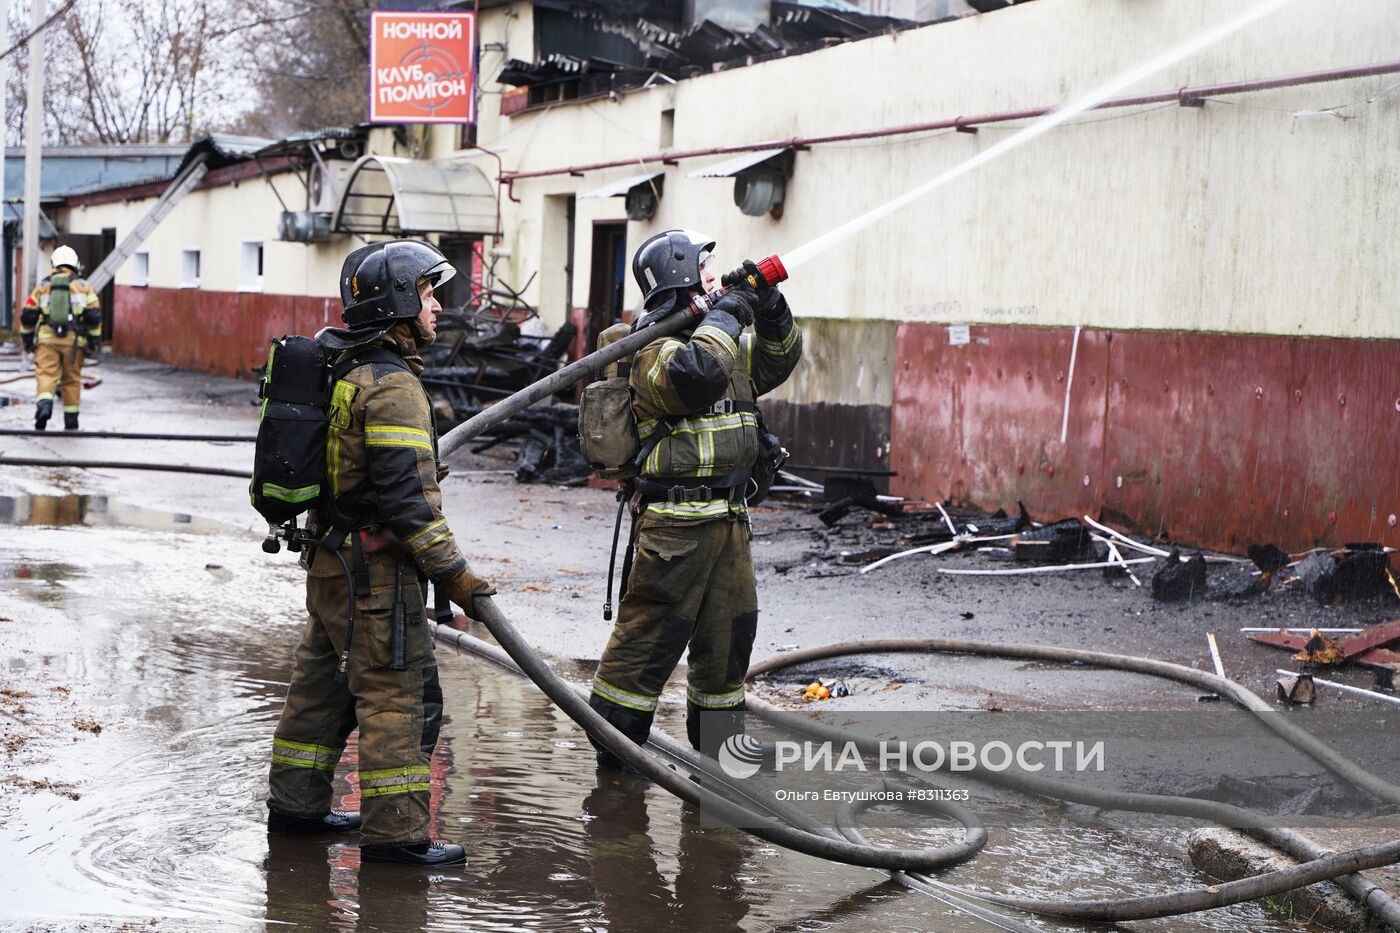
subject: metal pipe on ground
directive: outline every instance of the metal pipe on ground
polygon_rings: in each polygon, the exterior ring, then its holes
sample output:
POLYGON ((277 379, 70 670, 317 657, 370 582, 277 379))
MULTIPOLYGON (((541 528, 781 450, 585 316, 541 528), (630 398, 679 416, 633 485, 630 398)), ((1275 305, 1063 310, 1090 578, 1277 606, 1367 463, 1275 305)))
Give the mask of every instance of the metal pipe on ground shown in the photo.
POLYGON ((91 469, 123 469, 182 473, 251 479, 251 472, 217 467, 205 467, 193 465, 138 462, 5 457, 0 455, 0 466, 30 466, 60 468, 91 469))
POLYGON ((59 438, 88 438, 171 441, 201 441, 225 443, 242 442, 256 442, 256 435, 219 435, 173 434, 109 431, 43 431, 31 429, 0 429, 0 436, 59 438))

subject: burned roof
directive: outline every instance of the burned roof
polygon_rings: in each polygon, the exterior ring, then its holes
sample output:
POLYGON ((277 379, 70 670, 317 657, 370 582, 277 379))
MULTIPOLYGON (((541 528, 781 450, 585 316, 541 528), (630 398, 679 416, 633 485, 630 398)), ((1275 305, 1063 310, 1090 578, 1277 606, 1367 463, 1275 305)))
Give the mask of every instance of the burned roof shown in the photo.
POLYGON ((905 20, 869 14, 845 0, 772 0, 765 12, 741 5, 718 5, 705 15, 685 18, 693 5, 672 0, 534 0, 536 44, 534 61, 508 60, 494 77, 504 84, 533 87, 579 80, 581 97, 595 90, 617 89, 640 84, 657 71, 680 77, 753 61, 801 53, 828 45, 913 25, 905 20))

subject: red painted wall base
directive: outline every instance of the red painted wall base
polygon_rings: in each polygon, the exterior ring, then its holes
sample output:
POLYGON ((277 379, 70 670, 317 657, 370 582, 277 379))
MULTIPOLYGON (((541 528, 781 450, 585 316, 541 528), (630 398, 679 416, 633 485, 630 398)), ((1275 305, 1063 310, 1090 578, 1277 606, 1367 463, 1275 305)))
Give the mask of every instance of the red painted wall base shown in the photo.
POLYGON ((1023 500, 1039 519, 1093 514, 1196 544, 1238 552, 1251 543, 1271 541, 1291 550, 1363 540, 1400 544, 1400 341, 1314 339, 1162 332, 1082 330, 1068 395, 1073 329, 972 326, 965 345, 944 325, 905 323, 898 330, 891 440, 895 492, 931 498, 949 497, 993 509, 1023 500), (1060 440, 1068 406, 1066 440, 1060 440))
POLYGON ((114 352, 219 375, 246 376, 265 361, 269 339, 290 334, 312 335, 326 325, 340 325, 340 304, 337 299, 255 293, 218 292, 201 289, 164 289, 117 285, 115 292, 114 352))

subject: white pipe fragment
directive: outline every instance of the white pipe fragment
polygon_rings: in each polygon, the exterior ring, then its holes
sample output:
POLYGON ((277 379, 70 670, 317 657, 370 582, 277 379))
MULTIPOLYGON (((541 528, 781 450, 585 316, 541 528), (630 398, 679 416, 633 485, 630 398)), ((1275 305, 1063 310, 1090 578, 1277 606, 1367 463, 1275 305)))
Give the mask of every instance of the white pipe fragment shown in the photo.
POLYGON ((940 554, 965 544, 1003 540, 1017 537, 1014 535, 997 536, 976 538, 961 536, 947 542, 941 542, 931 545, 921 546, 886 556, 861 568, 858 572, 864 574, 879 567, 896 560, 921 553, 940 554))
MULTIPOLYGON (((1357 687, 1313 676, 1314 683, 1326 685, 1347 692, 1363 695, 1390 703, 1400 705, 1400 697, 1396 697, 1375 691, 1357 687)), ((1298 677, 1300 672, 1276 669, 1276 674, 1298 677)))
POLYGON ((1103 537, 1097 534, 1090 536, 1095 540, 1106 544, 1109 551, 1111 560, 1121 565, 1124 571, 1136 586, 1141 587, 1142 585, 1139 579, 1128 567, 1121 553, 1112 540, 1103 537))
POLYGON ((1161 557, 1168 557, 1170 552, 1146 545, 1129 538, 1117 531, 1092 519, 1086 514, 1083 518, 1084 522, 1093 528, 1137 550, 1161 557))
MULTIPOLYGON (((938 572, 953 575, 980 575, 984 576, 1029 574, 1090 569, 1118 566, 1116 561, 1090 563, 1007 569, 996 569, 992 570, 972 569, 937 568, 938 572)), ((1156 558, 1144 557, 1124 561, 1125 565, 1153 563, 1156 558)))
MULTIPOLYGON (((1170 552, 1138 542, 1107 526, 1093 520, 1086 514, 1082 520, 1090 526, 1116 539, 1119 543, 1145 553, 1153 554, 1160 557, 1170 557, 1170 552)), ((1224 556, 1208 555, 1203 557, 1207 563, 1241 563, 1242 559, 1224 556)), ((1183 562, 1189 558, 1181 557, 1183 562)))
POLYGON ((1222 679, 1228 679, 1224 671, 1223 664, 1214 632, 1206 634, 1207 640, 1215 669, 1216 675, 1222 679))
POLYGON ((949 529, 950 533, 955 539, 958 535, 958 532, 954 524, 946 511, 940 502, 935 502, 936 507, 942 516, 949 529))

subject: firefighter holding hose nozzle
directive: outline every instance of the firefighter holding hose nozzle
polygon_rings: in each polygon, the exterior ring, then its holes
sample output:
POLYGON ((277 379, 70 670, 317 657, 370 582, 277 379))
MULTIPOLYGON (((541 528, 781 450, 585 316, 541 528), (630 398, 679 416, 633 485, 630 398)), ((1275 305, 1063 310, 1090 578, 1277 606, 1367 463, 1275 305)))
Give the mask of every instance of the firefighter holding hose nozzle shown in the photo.
MULTIPOLYGON (((758 610, 747 507, 762 497, 782 454, 776 440, 764 430, 756 399, 785 382, 801 357, 802 339, 782 294, 746 263, 753 276, 709 301, 705 297, 715 285, 709 266, 716 242, 691 230, 669 230, 646 239, 632 259, 633 274, 645 297, 641 325, 687 307, 696 318, 691 328, 646 344, 630 359, 628 379, 638 448, 623 489, 633 516, 630 574, 625 568, 619 616, 593 681, 590 706, 632 740, 645 743, 665 683, 689 645, 687 730, 691 745, 713 756, 726 737, 737 731, 744 704, 743 684, 756 632, 758 610)), ((601 767, 622 768, 621 760, 600 747, 597 758, 601 767)))

